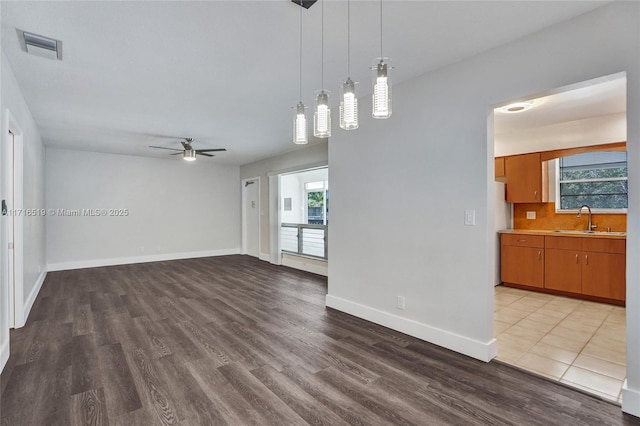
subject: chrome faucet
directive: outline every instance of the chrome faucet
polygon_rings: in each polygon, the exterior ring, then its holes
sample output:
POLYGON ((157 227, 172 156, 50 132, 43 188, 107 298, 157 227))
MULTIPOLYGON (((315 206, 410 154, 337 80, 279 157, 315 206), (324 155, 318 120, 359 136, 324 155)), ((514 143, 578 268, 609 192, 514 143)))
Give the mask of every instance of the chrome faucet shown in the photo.
POLYGON ((587 208, 588 212, 588 225, 587 232, 592 232, 594 228, 597 228, 597 225, 593 225, 592 222, 592 213, 591 208, 587 205, 582 205, 579 209, 577 214, 576 217, 579 218, 581 217, 581 213, 583 208, 587 208))

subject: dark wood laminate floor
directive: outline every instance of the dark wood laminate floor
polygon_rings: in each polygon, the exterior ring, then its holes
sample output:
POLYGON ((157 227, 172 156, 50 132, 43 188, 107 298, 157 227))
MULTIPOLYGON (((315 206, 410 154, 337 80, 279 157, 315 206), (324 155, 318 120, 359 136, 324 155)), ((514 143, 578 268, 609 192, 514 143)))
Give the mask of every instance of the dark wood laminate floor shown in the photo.
POLYGON ((1 425, 200 425, 387 425, 470 425, 474 424, 545 425, 599 425, 640 424, 638 419, 623 414, 617 406, 497 363, 486 364, 324 307, 327 279, 242 256, 221 257, 141 264, 49 273, 25 327, 11 332, 11 357, 1 377, 1 425))

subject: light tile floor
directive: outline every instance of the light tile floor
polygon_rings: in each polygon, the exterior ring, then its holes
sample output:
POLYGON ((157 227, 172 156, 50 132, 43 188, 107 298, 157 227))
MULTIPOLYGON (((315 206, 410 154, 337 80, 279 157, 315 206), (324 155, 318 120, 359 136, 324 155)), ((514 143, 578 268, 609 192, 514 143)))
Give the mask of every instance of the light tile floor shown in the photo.
POLYGON ((620 403, 622 385, 626 375, 626 347, 625 334, 626 330, 625 309, 621 307, 500 286, 495 287, 494 333, 498 342, 497 359, 600 396, 606 399, 620 403))

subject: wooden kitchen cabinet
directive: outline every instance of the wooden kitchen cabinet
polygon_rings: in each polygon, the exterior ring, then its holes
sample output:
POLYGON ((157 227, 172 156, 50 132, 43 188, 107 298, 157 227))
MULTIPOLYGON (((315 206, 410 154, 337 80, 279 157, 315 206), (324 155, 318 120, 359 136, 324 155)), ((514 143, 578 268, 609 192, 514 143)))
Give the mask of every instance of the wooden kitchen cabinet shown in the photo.
POLYGON ((567 295, 572 295, 590 300, 623 305, 625 300, 626 280, 626 239, 550 235, 537 235, 530 233, 501 233, 501 279, 504 285, 535 289, 545 292, 567 295))
POLYGON ((508 234, 502 234, 501 239, 502 244, 501 253, 501 278, 503 282, 508 283, 540 288, 544 288, 544 237, 528 235, 508 234))
POLYGON ((545 275, 544 288, 561 291, 575 293, 582 293, 582 268, 579 252, 570 250, 550 249, 545 249, 545 275))
POLYGON ((622 301, 625 299, 626 278, 625 274, 626 264, 626 241, 600 238, 579 238, 547 236, 545 240, 545 273, 544 288, 559 291, 622 301))
POLYGON ((626 241, 622 240, 592 239, 584 241, 583 247, 585 251, 582 254, 583 269, 582 284, 582 290, 583 294, 623 301, 626 299, 626 241))
POLYGON ((505 158, 506 157, 496 157, 494 160, 494 176, 496 181, 504 182, 506 181, 505 158))
POLYGON ((506 191, 506 201, 512 203, 539 203, 543 202, 543 169, 540 153, 532 153, 505 157, 506 191))

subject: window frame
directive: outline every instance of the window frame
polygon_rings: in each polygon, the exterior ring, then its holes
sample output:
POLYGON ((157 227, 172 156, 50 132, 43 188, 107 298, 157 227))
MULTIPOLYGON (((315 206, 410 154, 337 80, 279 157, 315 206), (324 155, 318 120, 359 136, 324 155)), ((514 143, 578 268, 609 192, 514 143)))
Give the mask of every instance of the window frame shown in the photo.
MULTIPOLYGON (((560 174, 560 157, 557 157, 555 163, 555 186, 555 211, 559 214, 577 214, 577 209, 561 209, 561 194, 560 187, 561 183, 560 174)), ((627 214, 628 208, 591 208, 592 214, 627 214)), ((572 182, 584 182, 613 181, 621 181, 623 180, 628 182, 628 176, 623 178, 593 179, 579 179, 572 182)), ((627 162, 627 171, 628 169, 628 160, 627 162)))

